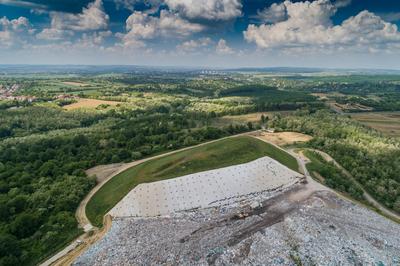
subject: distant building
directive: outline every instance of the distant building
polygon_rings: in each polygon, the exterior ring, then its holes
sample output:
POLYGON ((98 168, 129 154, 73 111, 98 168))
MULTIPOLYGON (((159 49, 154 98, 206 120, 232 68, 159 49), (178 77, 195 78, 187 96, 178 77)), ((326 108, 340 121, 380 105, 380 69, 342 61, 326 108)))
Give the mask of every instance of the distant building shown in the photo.
POLYGON ((78 97, 74 95, 62 94, 58 95, 54 98, 57 100, 64 100, 77 99, 78 97))

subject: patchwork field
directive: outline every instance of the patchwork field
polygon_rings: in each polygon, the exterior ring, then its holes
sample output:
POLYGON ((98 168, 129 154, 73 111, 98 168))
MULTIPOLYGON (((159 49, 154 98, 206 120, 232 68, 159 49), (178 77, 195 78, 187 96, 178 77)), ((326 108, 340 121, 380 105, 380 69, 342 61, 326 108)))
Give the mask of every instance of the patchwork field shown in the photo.
POLYGON ((366 113, 351 114, 352 118, 366 125, 379 131, 388 136, 396 137, 400 137, 400 112, 370 112, 366 113))
POLYGON ((63 108, 67 110, 72 110, 82 108, 95 108, 99 106, 100 105, 109 105, 114 106, 118 104, 121 104, 121 102, 113 101, 109 101, 93 99, 80 98, 76 103, 68 104, 70 105, 65 105, 63 108))
POLYGON ((103 186, 99 190, 91 199, 88 203, 86 210, 87 216, 94 225, 101 225, 103 216, 129 193, 133 188, 142 183, 158 181, 177 177, 199 172, 245 163, 249 162, 261 157, 268 156, 276 160, 291 169, 297 171, 298 167, 296 159, 290 155, 274 146, 252 137, 244 136, 231 138, 218 141, 191 149, 176 153, 172 155, 155 159, 138 165, 123 172, 114 177, 103 186))

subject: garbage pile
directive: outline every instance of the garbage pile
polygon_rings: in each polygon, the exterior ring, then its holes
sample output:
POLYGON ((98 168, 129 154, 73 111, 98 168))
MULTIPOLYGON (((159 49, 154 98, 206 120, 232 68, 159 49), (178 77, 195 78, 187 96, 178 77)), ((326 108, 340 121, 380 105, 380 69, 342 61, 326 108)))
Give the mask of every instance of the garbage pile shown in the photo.
POLYGON ((206 265, 210 264, 223 265, 245 264, 258 265, 295 265, 299 263, 307 265, 400 265, 400 225, 385 218, 369 210, 342 199, 328 191, 319 191, 300 199, 295 197, 297 190, 285 192, 274 198, 261 202, 228 208, 220 207, 193 210, 160 217, 144 218, 122 218, 114 220, 111 229, 104 238, 93 246, 76 261, 73 265, 206 265))

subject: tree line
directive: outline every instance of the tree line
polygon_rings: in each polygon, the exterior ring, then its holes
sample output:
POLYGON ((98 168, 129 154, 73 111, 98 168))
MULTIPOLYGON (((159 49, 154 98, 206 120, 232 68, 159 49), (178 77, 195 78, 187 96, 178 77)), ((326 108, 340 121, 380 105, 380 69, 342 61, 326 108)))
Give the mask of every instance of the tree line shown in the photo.
POLYGON ((96 165, 135 160, 158 153, 196 144, 253 129, 253 125, 233 125, 223 128, 199 126, 205 124, 204 120, 211 118, 206 115, 181 112, 176 108, 169 106, 163 108, 157 107, 147 110, 127 111, 123 113, 111 112, 104 115, 74 115, 62 111, 38 108, 14 113, 15 119, 4 118, 2 126, 10 129, 11 135, 18 136, 14 141, 0 141, 0 265, 34 265, 80 233, 74 215, 75 210, 82 199, 95 184, 94 178, 86 176, 85 170, 96 165), (63 134, 79 127, 94 127, 103 120, 112 121, 108 127, 101 127, 86 134, 63 134), (65 129, 58 134, 45 134, 58 128, 60 124, 65 129), (32 138, 28 135, 33 132, 43 133, 43 138, 32 138), (27 112, 33 114, 30 120, 27 112), (57 118, 63 123, 58 123, 57 118))

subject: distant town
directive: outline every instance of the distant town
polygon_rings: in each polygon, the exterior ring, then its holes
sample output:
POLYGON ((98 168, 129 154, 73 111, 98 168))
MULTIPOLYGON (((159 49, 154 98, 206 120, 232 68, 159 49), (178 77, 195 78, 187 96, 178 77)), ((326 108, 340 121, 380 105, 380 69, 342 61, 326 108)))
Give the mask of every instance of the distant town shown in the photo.
POLYGON ((0 83, 0 100, 11 100, 32 102, 37 98, 34 96, 16 95, 17 91, 20 89, 20 85, 19 84, 5 85, 1 85, 0 83))

